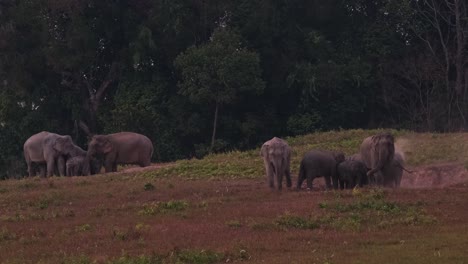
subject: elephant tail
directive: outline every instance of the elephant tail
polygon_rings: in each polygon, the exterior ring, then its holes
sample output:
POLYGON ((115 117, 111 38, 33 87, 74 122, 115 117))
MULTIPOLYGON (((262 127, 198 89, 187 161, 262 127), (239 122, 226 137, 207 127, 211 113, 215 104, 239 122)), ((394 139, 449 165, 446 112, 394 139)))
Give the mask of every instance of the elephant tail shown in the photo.
POLYGON ((407 169, 399 163, 398 164, 397 166, 401 168, 403 170, 409 173, 411 173, 415 172, 407 169))

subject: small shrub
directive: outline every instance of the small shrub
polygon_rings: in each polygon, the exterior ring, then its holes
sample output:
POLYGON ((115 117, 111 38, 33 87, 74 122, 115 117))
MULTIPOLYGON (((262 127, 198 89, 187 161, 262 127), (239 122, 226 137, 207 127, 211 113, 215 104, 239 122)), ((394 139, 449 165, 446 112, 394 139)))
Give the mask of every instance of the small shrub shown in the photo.
POLYGON ((243 225, 239 222, 241 221, 236 220, 233 220, 226 222, 226 225, 229 227, 235 228, 239 228, 243 225))
POLYGON ((275 220, 275 224, 281 227, 289 228, 308 229, 314 229, 319 228, 319 226, 315 221, 308 219, 300 218, 302 217, 292 215, 288 213, 287 213, 277 218, 276 222, 275 220))
POLYGON ((210 251, 200 250, 202 251, 190 250, 186 250, 178 253, 177 254, 177 263, 203 264, 207 264, 216 263, 220 262, 223 258, 223 254, 210 251))
POLYGON ((170 200, 172 201, 164 202, 160 202, 147 204, 143 205, 143 209, 138 212, 141 215, 154 215, 160 213, 180 212, 185 210, 187 209, 189 205, 187 201, 181 200, 170 200))
POLYGON ((144 190, 147 191, 153 190, 155 189, 154 185, 150 183, 146 183, 144 186, 144 190))
POLYGON ((75 230, 78 231, 82 232, 83 231, 87 231, 91 230, 91 225, 87 224, 85 224, 75 227, 75 230))
POLYGON ((2 228, 0 231, 0 242, 4 241, 15 240, 16 238, 16 234, 12 232, 11 232, 7 229, 6 228, 2 228))

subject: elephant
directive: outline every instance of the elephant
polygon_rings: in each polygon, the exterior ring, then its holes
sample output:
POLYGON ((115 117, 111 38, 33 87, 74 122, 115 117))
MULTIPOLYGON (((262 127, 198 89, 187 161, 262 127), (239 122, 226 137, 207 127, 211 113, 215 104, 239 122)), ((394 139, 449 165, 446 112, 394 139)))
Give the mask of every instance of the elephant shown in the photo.
POLYGON ((87 173, 83 171, 84 165, 85 160, 86 162, 86 156, 78 155, 80 156, 76 156, 69 159, 67 159, 66 166, 66 172, 67 176, 80 176, 87 175, 87 173))
POLYGON ((386 167, 383 172, 384 177, 383 182, 383 187, 399 188, 400 186, 403 173, 403 171, 408 171, 406 172, 413 173, 404 168, 404 156, 403 154, 399 152, 395 152, 393 160, 391 166, 386 167))
POLYGON ((366 166, 366 167, 370 169, 367 173, 369 180, 371 184, 376 184, 379 186, 383 186, 383 182, 385 177, 384 173, 391 165, 395 154, 394 137, 390 133, 384 132, 364 139, 360 147, 360 152, 362 160, 366 166))
POLYGON ((104 164, 105 172, 117 172, 117 164, 136 164, 145 167, 150 165, 153 152, 153 144, 149 138, 141 134, 130 132, 121 132, 117 133, 104 135, 93 135, 89 143, 86 158, 85 167, 89 166, 91 158, 96 157, 101 158, 104 164))
POLYGON ((290 173, 290 167, 291 149, 285 140, 281 139, 277 137, 273 137, 271 140, 267 141, 262 145, 260 153, 263 159, 267 178, 270 189, 275 189, 275 178, 276 180, 276 189, 281 191, 282 187, 282 183, 283 175, 287 176, 286 177, 286 185, 289 189, 292 185, 290 173))
POLYGON ((347 159, 339 164, 337 169, 338 173, 338 177, 341 189, 351 189, 357 186, 361 187, 368 183, 367 172, 368 171, 364 163, 358 160, 347 159))
POLYGON ((55 173, 61 176, 65 176, 65 160, 67 156, 74 154, 75 146, 70 136, 66 135, 65 136, 45 131, 43 131, 33 135, 25 141, 23 147, 25 160, 26 160, 29 176, 35 176, 37 167, 39 166, 41 177, 47 176, 51 176, 55 173), (58 170, 58 173, 55 171, 58 170))
POLYGON ((307 179, 307 188, 312 190, 312 182, 314 178, 319 177, 324 177, 325 179, 327 189, 331 189, 332 185, 331 181, 333 181, 333 188, 338 190, 338 179, 337 166, 346 159, 342 152, 327 151, 321 150, 313 150, 306 153, 305 154, 301 162, 300 167, 297 184, 297 189, 300 189, 304 180, 307 179))

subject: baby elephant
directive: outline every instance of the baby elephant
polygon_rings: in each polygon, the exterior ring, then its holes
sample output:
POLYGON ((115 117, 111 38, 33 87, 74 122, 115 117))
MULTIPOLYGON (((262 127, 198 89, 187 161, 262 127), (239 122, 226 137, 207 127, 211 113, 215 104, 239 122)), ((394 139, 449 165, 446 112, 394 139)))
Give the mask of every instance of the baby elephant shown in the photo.
POLYGON ((80 176, 87 175, 87 173, 84 173, 83 168, 84 168, 84 164, 86 160, 86 156, 80 156, 80 155, 68 159, 66 163, 66 175, 69 176, 80 176))
POLYGON ((356 160, 352 160, 348 159, 338 165, 338 177, 341 189, 351 189, 357 186, 361 187, 366 184, 368 184, 367 173, 367 168, 363 162, 356 160))
POLYGON ((333 188, 336 189, 338 188, 338 182, 337 165, 345 160, 344 154, 341 152, 326 151, 318 150, 313 150, 306 153, 303 158, 300 165, 300 171, 298 176, 297 189, 300 189, 302 184, 305 179, 307 179, 307 188, 312 190, 312 182, 314 178, 319 177, 324 177, 325 179, 327 189, 331 189, 332 185, 331 181, 333 181, 333 188))

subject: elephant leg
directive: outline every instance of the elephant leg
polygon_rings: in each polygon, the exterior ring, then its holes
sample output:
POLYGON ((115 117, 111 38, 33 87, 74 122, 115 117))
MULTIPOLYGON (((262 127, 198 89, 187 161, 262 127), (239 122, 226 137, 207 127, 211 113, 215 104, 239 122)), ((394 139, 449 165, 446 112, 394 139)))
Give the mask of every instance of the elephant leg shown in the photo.
POLYGON ((282 182, 283 174, 282 172, 278 172, 276 175, 277 186, 277 190, 282 190, 282 182))
POLYGON ((33 167, 33 165, 31 161, 27 161, 27 168, 29 177, 31 177, 35 176, 35 171, 33 167))
POLYGON ((72 170, 71 166, 66 166, 66 176, 72 176, 72 170))
POLYGON ((344 180, 340 179, 339 181, 340 189, 343 190, 345 186, 343 185, 345 184, 344 180))
POLYGON ((114 165, 112 161, 108 160, 106 160, 105 163, 105 172, 108 173, 113 171, 113 169, 114 165))
POLYGON ((114 162, 112 166, 112 170, 113 172, 117 172, 117 163, 114 162))
MULTIPOLYGON (((329 176, 324 176, 326 184, 326 188, 329 189, 333 188, 332 187, 331 178, 330 174, 329 176)), ((335 180, 334 183, 333 185, 335 185, 335 180)))
POLYGON ((38 164, 40 177, 43 178, 46 176, 46 165, 44 164, 38 164))
POLYGON ((311 172, 308 172, 306 176, 307 178, 306 177, 307 181, 307 188, 311 190, 312 190, 313 184, 313 179, 315 178, 315 174, 311 172))
POLYGON ((288 188, 291 188, 292 184, 290 172, 290 170, 291 169, 287 168, 285 173, 286 179, 286 184, 288 188))
POLYGON ((56 164, 55 165, 55 160, 54 158, 50 158, 47 162, 46 176, 49 177, 53 176, 56 168, 55 166, 56 164))
POLYGON ((65 166, 66 160, 65 160, 64 156, 60 155, 57 159, 57 164, 58 172, 60 176, 66 176, 65 170, 65 166))
POLYGON ((273 189, 274 189, 274 171, 272 165, 268 163, 265 163, 266 172, 267 176, 267 180, 270 188, 273 189))

